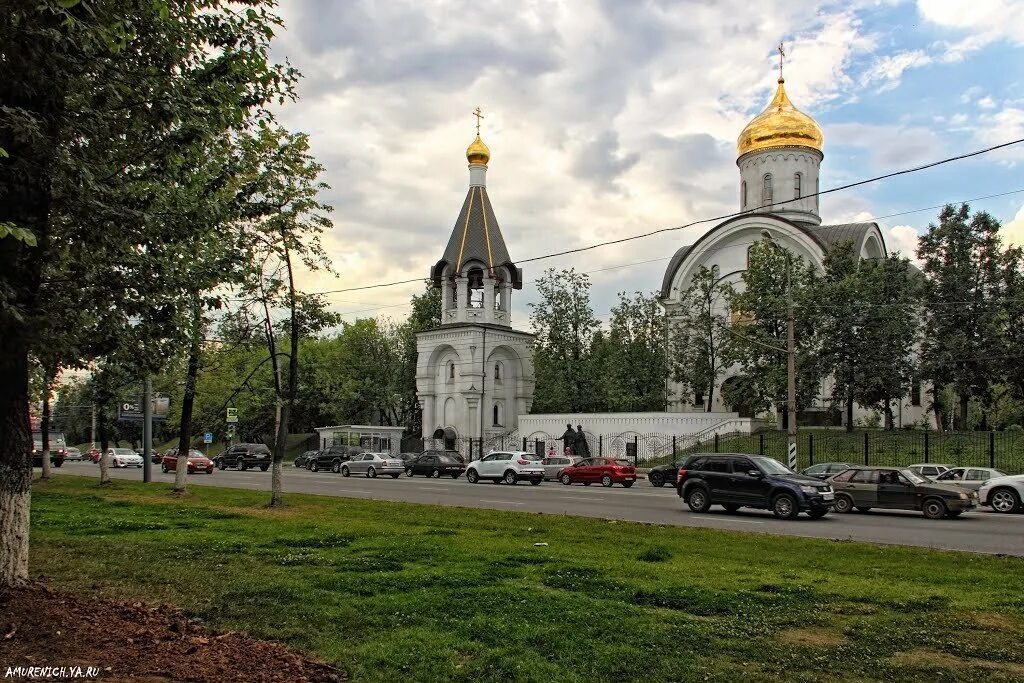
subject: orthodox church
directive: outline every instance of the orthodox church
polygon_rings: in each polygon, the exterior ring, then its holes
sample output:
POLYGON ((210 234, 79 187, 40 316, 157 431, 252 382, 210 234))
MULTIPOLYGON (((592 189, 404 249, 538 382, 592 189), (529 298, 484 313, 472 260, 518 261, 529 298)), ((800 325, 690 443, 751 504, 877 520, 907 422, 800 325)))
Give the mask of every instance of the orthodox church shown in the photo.
MULTIPOLYGON (((720 223, 692 243, 678 249, 670 261, 661 283, 660 298, 669 316, 679 309, 681 296, 690 286, 693 276, 704 266, 720 280, 741 289, 750 247, 759 240, 770 239, 822 271, 826 253, 839 242, 852 242, 855 252, 863 259, 878 259, 887 257, 885 240, 877 223, 822 224, 818 194, 820 165, 823 159, 824 138, 821 129, 811 117, 798 110, 789 99, 781 73, 775 94, 768 106, 743 129, 737 141, 737 165, 739 169, 739 204, 742 214, 720 223)), ((670 382, 669 412, 732 412, 744 417, 752 416, 747 408, 723 403, 723 387, 736 379, 740 369, 732 368, 725 375, 711 397, 684 395, 670 382)), ((909 425, 930 417, 921 400, 922 387, 916 386, 894 411, 898 426, 909 425)), ((801 419, 820 424, 830 423, 828 404, 832 381, 826 378, 820 390, 818 403, 801 419)), ((853 419, 863 418, 868 411, 856 408, 853 419)))
POLYGON ((417 334, 417 395, 422 411, 422 437, 445 440, 448 444, 459 438, 488 438, 516 429, 518 415, 529 413, 535 388, 531 349, 534 335, 513 329, 511 317, 511 294, 523 286, 522 272, 509 255, 486 188, 486 173, 490 157, 489 149, 480 138, 478 108, 477 136, 466 152, 470 177, 467 194, 441 259, 431 268, 430 281, 442 291, 441 326, 417 334))

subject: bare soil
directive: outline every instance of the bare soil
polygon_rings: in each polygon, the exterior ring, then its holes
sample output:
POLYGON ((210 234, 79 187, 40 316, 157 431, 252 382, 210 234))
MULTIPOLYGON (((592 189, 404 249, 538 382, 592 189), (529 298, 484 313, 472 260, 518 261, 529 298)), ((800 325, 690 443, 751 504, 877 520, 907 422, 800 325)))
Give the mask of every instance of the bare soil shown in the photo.
POLYGON ((260 640, 238 632, 214 633, 173 606, 121 601, 100 597, 83 597, 53 589, 41 581, 18 589, 0 593, 0 677, 12 666, 67 666, 98 667, 100 674, 95 680, 110 682, 131 681, 218 681, 276 682, 295 681, 346 681, 346 676, 335 668, 276 642, 260 640))

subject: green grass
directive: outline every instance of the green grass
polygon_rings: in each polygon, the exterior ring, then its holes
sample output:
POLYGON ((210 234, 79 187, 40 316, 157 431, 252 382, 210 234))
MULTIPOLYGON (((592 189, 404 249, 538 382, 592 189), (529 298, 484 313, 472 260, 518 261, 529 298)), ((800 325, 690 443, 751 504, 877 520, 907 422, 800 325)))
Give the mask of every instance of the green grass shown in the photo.
POLYGON ((118 481, 102 489, 89 479, 63 476, 33 487, 31 571, 68 588, 180 605, 216 629, 240 629, 306 649, 347 669, 355 681, 617 681, 1020 680, 1024 675, 1024 561, 1020 559, 698 529, 674 528, 548 515, 453 508, 289 494, 285 509, 265 509, 267 493, 195 486, 187 498, 173 499, 167 486, 118 481))

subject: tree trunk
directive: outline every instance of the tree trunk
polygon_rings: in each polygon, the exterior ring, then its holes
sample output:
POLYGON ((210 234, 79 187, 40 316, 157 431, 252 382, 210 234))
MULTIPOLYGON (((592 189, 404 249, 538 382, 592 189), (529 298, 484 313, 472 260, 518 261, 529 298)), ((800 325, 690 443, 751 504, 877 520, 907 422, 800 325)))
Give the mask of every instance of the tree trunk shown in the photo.
POLYGON ((19 585, 28 579, 30 490, 32 477, 31 452, 33 443, 28 414, 28 377, 29 371, 27 338, 14 329, 0 331, 0 375, 5 379, 0 384, 0 589, 19 585))
POLYGON ((883 411, 885 419, 885 429, 891 432, 894 428, 894 417, 890 398, 885 398, 883 406, 884 406, 883 411))
POLYGON ((109 460, 107 456, 107 452, 109 445, 109 440, 106 421, 107 407, 107 403, 101 403, 99 407, 99 428, 100 450, 99 462, 100 474, 100 484, 103 485, 111 483, 111 479, 109 473, 109 460))
POLYGON ((846 412, 846 424, 845 431, 852 434, 854 427, 853 413, 854 405, 854 400, 852 394, 846 397, 846 404, 845 408, 846 412))
POLYGON ((187 465, 192 436, 191 431, 191 424, 199 363, 202 333, 202 311, 198 292, 193 292, 193 320, 192 337, 190 345, 186 379, 181 409, 180 430, 176 463, 174 493, 182 494, 186 492, 186 485, 187 465))
POLYGON ((959 394, 960 404, 960 431, 969 431, 968 419, 969 398, 966 394, 959 394))
POLYGON ((48 480, 52 477, 50 454, 50 442, 49 437, 50 433, 51 411, 49 386, 51 386, 51 378, 48 370, 44 370, 46 377, 44 377, 43 394, 42 398, 43 408, 40 426, 41 432, 41 480, 48 480))
POLYGON ((273 462, 271 507, 283 505, 281 486, 281 469, 284 455, 286 435, 297 392, 299 327, 297 312, 297 301, 292 266, 286 237, 284 243, 284 253, 287 270, 289 293, 290 324, 289 372, 284 404, 281 410, 281 417, 275 444, 273 462))
POLYGON ((942 433, 944 430, 944 424, 940 401, 941 387, 934 381, 931 388, 932 398, 932 408, 935 419, 937 432, 942 433))

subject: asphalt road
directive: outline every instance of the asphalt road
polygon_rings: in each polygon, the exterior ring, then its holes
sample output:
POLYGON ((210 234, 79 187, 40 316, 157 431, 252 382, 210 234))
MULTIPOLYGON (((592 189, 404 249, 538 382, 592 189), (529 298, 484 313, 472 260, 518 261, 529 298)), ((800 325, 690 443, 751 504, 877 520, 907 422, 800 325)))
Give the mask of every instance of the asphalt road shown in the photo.
MULTIPOLYGON (((816 521, 802 515, 795 521, 778 520, 766 511, 744 509, 730 515, 716 505, 708 514, 694 514, 687 509, 671 487, 655 488, 641 480, 632 488, 572 485, 549 482, 534 487, 524 482, 514 486, 488 483, 470 484, 465 479, 410 477, 347 478, 328 472, 313 473, 286 465, 283 474, 284 491, 346 497, 465 507, 538 512, 681 526, 927 547, 939 549, 1024 556, 1024 514, 1003 515, 981 508, 955 519, 929 520, 915 512, 873 510, 866 514, 830 514, 816 521)), ((269 491, 270 472, 250 471, 216 471, 212 474, 189 475, 189 485, 209 485, 269 491)), ((98 476, 98 465, 88 462, 73 462, 53 471, 58 474, 98 476)), ((111 469, 111 477, 142 481, 142 469, 111 469)), ((174 473, 163 474, 153 465, 153 481, 173 482, 174 473)))

